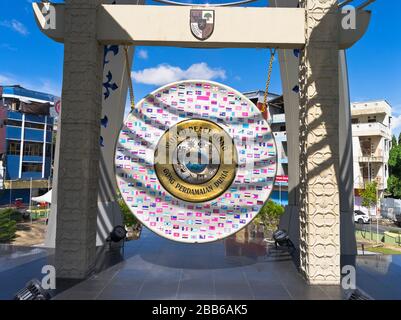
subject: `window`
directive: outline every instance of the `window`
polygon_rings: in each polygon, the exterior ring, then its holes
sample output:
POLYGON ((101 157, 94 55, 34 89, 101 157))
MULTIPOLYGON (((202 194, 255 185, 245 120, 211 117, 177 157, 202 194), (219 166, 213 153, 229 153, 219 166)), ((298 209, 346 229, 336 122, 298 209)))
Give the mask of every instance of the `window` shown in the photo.
POLYGON ((32 142, 25 142, 24 145, 24 156, 43 156, 43 145, 42 143, 32 142))
POLYGON ((52 149, 51 151, 52 145, 50 144, 46 144, 46 157, 51 157, 51 155, 52 149))
POLYGON ((359 122, 358 118, 352 118, 351 122, 353 123, 351 124, 358 124, 359 122))
POLYGON ((25 122, 25 127, 28 128, 39 129, 44 130, 44 124, 36 123, 29 122, 25 122))
POLYGON ((22 122, 18 120, 6 119, 4 122, 5 125, 8 126, 13 126, 20 127, 22 126, 22 122))
POLYGON ((10 155, 19 155, 20 153, 21 144, 20 141, 9 141, 8 143, 7 150, 7 154, 10 155))
POLYGON ((42 164, 40 163, 23 163, 22 166, 22 172, 42 172, 42 164))

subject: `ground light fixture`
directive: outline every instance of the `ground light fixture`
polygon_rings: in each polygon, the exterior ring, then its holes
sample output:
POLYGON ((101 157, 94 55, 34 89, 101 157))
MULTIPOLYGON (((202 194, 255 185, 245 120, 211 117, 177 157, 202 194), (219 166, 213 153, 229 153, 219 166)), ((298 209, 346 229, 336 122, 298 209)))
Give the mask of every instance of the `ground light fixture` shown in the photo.
POLYGON ((28 282, 24 288, 17 292, 14 298, 14 300, 47 300, 51 299, 51 296, 49 292, 43 288, 40 281, 36 279, 33 279, 28 282))
POLYGON ((127 234, 127 232, 124 226, 122 226, 118 225, 120 226, 115 226, 111 232, 108 238, 108 241, 115 242, 120 242, 120 241, 125 239, 127 234))
POLYGON ((293 247, 293 245, 286 230, 280 229, 278 230, 277 230, 273 233, 273 237, 275 244, 276 248, 279 246, 293 247))

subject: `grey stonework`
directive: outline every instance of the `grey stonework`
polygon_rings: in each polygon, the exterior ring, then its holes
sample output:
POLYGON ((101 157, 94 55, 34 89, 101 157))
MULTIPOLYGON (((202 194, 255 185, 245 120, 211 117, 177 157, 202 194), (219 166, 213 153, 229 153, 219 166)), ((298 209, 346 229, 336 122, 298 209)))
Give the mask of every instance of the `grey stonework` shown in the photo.
POLYGON ((99 145, 100 130, 99 121, 101 113, 102 77, 103 48, 96 39, 97 9, 101 0, 65 0, 64 72, 62 98, 63 104, 60 120, 61 124, 59 133, 60 145, 58 168, 57 204, 56 265, 57 278, 85 278, 90 274, 95 264, 96 242, 96 227, 99 172, 99 162, 100 150, 99 145))

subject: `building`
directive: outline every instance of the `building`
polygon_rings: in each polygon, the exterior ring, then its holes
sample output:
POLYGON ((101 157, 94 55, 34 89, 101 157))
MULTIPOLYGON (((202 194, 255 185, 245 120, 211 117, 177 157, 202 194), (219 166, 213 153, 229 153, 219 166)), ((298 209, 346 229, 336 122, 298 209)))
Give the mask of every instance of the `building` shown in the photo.
POLYGON ((0 86, 0 143, 1 165, 3 169, 1 176, 2 180, 0 194, 0 206, 15 202, 19 197, 25 203, 29 203, 29 198, 32 188, 35 196, 41 188, 46 190, 50 187, 53 152, 53 127, 54 121, 50 114, 50 110, 54 105, 57 98, 51 95, 25 89, 19 86, 0 86))
MULTIPOLYGON (((378 198, 383 198, 385 189, 387 188, 387 180, 389 175, 388 164, 389 154, 391 147, 391 106, 384 100, 378 100, 380 101, 358 102, 351 104, 352 127, 354 181, 355 199, 355 209, 361 209, 367 211, 361 205, 360 191, 364 189, 366 182, 371 181, 376 181, 378 188, 378 198)), ((283 97, 275 94, 269 94, 268 101, 269 106, 265 113, 265 117, 270 125, 276 141, 278 160, 278 167, 275 187, 270 198, 274 201, 283 205, 288 205, 288 157, 286 128, 283 97)), ((247 97, 261 109, 263 103, 264 91, 253 91, 244 93, 247 97)))
MULTIPOLYGON (((277 169, 277 174, 274 188, 270 198, 274 201, 284 206, 288 204, 288 164, 287 141, 286 125, 285 120, 283 95, 269 94, 268 99, 268 103, 269 107, 265 110, 264 114, 271 128, 275 138, 278 158, 277 169)), ((262 110, 264 95, 264 91, 250 91, 243 94, 262 110)))
POLYGON ((377 185, 379 199, 383 197, 385 189, 387 188, 387 180, 389 176, 388 163, 391 146, 391 106, 384 99, 379 101, 357 102, 351 104, 353 153, 354 182, 355 196, 355 207, 360 209, 361 205, 360 191, 364 189, 366 183, 370 181, 375 181, 377 185))

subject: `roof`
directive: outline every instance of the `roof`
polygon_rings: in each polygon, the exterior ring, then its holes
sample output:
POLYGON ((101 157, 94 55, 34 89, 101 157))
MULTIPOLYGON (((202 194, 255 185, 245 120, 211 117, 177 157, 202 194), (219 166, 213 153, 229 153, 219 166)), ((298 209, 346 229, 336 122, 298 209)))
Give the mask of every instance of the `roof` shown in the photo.
POLYGON ((53 95, 36 91, 26 89, 20 86, 16 85, 12 86, 3 86, 2 89, 2 97, 7 98, 11 98, 18 99, 24 101, 28 100, 32 102, 45 103, 49 103, 54 106, 54 102, 58 100, 59 98, 53 95))

